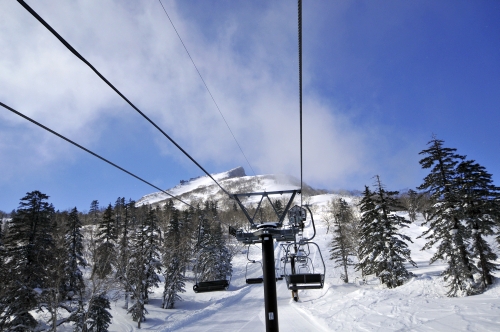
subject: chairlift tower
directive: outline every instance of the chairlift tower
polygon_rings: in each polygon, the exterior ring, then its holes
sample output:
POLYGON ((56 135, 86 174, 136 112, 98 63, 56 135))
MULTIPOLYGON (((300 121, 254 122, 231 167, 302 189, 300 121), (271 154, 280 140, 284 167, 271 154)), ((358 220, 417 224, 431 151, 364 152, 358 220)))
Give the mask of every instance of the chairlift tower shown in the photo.
MULTIPOLYGON (((290 207, 296 195, 301 193, 300 189, 295 190, 236 194, 230 195, 238 204, 250 223, 250 231, 246 232, 241 229, 232 234, 241 242, 248 245, 258 243, 262 244, 262 260, 264 291, 266 331, 279 331, 278 310, 277 304, 275 263, 274 250, 274 241, 283 242, 280 246, 284 249, 283 266, 283 272, 288 289, 292 291, 292 295, 295 301, 298 301, 298 289, 319 289, 324 287, 325 265, 318 245, 311 241, 316 235, 316 230, 312 213, 308 206, 314 233, 309 239, 302 236, 307 213, 306 209, 300 206, 290 207), (267 222, 256 224, 255 220, 264 199, 268 200, 278 218, 278 222, 267 222), (291 194, 288 203, 283 211, 278 211, 269 196, 291 194), (239 198, 260 196, 260 200, 252 216, 239 198), (316 270, 310 257, 310 246, 318 251, 321 264, 320 271, 316 270), (284 225, 284 219, 288 214, 288 223, 284 225), (306 266, 306 271, 302 271, 300 266, 306 266), (297 269, 296 264, 301 264, 297 269)), ((247 259, 249 260, 247 251, 247 259)))
POLYGON ((292 224, 291 227, 283 228, 283 222, 296 195, 301 193, 300 189, 292 190, 236 194, 230 195, 240 207, 250 224, 251 232, 245 232, 241 229, 235 232, 237 240, 245 244, 251 244, 262 243, 262 259, 264 292, 266 332, 279 331, 278 310, 277 302, 276 283, 275 261, 274 252, 274 239, 278 242, 286 241, 291 242, 295 240, 298 229, 292 224), (268 200, 277 216, 278 222, 255 223, 255 219, 264 199, 268 200), (291 194, 289 201, 283 211, 277 211, 269 196, 284 194, 291 194), (252 217, 249 212, 242 202, 240 198, 249 197, 251 196, 260 196, 260 200, 252 217))

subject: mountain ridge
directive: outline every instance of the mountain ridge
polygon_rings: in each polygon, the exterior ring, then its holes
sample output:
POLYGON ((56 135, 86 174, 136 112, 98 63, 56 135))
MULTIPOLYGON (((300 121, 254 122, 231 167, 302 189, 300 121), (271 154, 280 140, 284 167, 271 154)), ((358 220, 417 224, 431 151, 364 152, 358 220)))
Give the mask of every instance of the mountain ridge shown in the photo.
MULTIPOLYGON (((239 166, 225 172, 210 174, 223 188, 232 193, 241 193, 261 191, 274 191, 296 189, 300 189, 300 180, 292 176, 284 174, 273 174, 257 175, 251 176, 247 175, 243 167, 239 166)), ((224 201, 229 199, 225 193, 207 176, 200 176, 184 180, 180 180, 179 184, 172 188, 166 190, 166 192, 190 204, 194 201, 202 200, 209 196, 211 199, 224 201)), ((138 206, 146 204, 155 206, 160 205, 164 205, 171 197, 163 192, 155 192, 143 196, 136 203, 138 206)), ((321 194, 327 194, 329 191, 315 189, 303 182, 303 189, 304 195, 311 196, 321 194)))

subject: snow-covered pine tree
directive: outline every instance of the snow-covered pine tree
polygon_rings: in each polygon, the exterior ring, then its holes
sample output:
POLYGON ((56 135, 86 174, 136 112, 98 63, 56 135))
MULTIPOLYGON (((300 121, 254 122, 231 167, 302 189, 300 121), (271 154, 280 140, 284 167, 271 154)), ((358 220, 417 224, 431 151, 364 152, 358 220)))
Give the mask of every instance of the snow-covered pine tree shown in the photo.
POLYGON ((11 220, 7 223, 8 231, 4 242, 6 253, 6 268, 9 272, 2 282, 4 289, 3 296, 0 300, 0 331, 25 331, 34 330, 37 325, 35 318, 31 315, 30 311, 39 308, 41 304, 41 295, 48 284, 49 269, 52 259, 54 244, 52 236, 52 223, 51 218, 54 213, 54 207, 47 202, 48 196, 38 191, 28 192, 21 200, 19 207, 11 220))
POLYGON ((144 206, 140 208, 142 213, 140 214, 137 227, 135 233, 132 238, 130 249, 130 258, 129 275, 127 279, 135 301, 128 311, 132 316, 134 320, 138 322, 139 329, 141 322, 145 320, 147 312, 145 305, 147 303, 151 287, 158 287, 159 277, 158 275, 161 271, 161 264, 159 256, 159 230, 155 213, 149 206, 144 206))
POLYGON ((419 208, 418 203, 419 197, 418 193, 414 190, 413 189, 409 189, 407 193, 403 194, 402 201, 403 205, 408 212, 409 218, 412 223, 416 220, 416 215, 419 208))
POLYGON ((417 188, 426 191, 434 202, 433 210, 424 224, 430 228, 421 235, 428 241, 421 250, 425 250, 437 245, 437 250, 431 259, 430 264, 440 259, 445 260, 448 264, 447 268, 441 274, 448 283, 449 289, 447 295, 451 297, 472 295, 478 291, 473 278, 475 267, 471 262, 467 248, 468 231, 461 221, 462 213, 461 204, 462 198, 457 183, 457 173, 456 168, 457 164, 466 158, 455 153, 456 149, 443 147, 443 141, 434 137, 429 143, 430 147, 419 153, 425 156, 420 162, 423 169, 430 169, 430 173, 424 178, 424 183, 417 188))
POLYGON ((100 211, 99 204, 98 200, 93 200, 91 203, 88 215, 89 214, 91 222, 92 225, 96 225, 99 223, 100 211))
POLYGON ((126 204, 125 199, 124 197, 118 197, 115 202, 115 204, 113 208, 114 216, 116 227, 116 235, 117 239, 120 238, 122 230, 121 228, 123 221, 122 219, 124 218, 126 207, 125 209, 126 204))
POLYGON ((67 319, 63 315, 59 316, 59 309, 65 309, 70 315, 76 311, 77 307, 72 307, 71 295, 71 291, 68 287, 68 275, 66 271, 69 253, 65 240, 66 230, 66 226, 69 215, 67 211, 56 211, 52 218, 52 234, 54 245, 52 256, 49 265, 45 266, 48 278, 46 286, 41 295, 42 306, 48 310, 50 314, 48 322, 52 327, 52 330, 56 330, 58 325, 64 323, 67 319))
POLYGON ((370 204, 362 205, 363 211, 367 215, 367 219, 361 222, 362 224, 366 222, 370 224, 365 226, 362 233, 363 239, 363 255, 360 263, 363 267, 363 271, 368 274, 376 274, 387 287, 393 288, 401 285, 412 276, 407 270, 403 263, 408 262, 415 266, 417 265, 411 260, 411 253, 405 241, 412 241, 409 237, 400 233, 400 229, 407 226, 409 221, 393 212, 399 207, 396 197, 399 193, 396 191, 387 191, 381 183, 379 176, 376 176, 376 190, 372 192, 365 190, 369 197, 370 204), (370 207, 373 210, 365 210, 370 207), (372 235, 372 239, 368 238, 372 235))
POLYGON ((211 215, 212 219, 210 223, 208 220, 204 220, 201 235, 201 241, 199 244, 198 253, 198 257, 195 268, 198 274, 198 281, 223 280, 229 278, 232 274, 232 266, 231 262, 232 258, 230 250, 226 245, 226 240, 223 235, 221 224, 217 219, 217 208, 216 204, 210 204, 210 208, 208 212, 205 208, 204 215, 211 215))
POLYGON ((110 324, 112 316, 109 312, 110 307, 110 303, 108 298, 105 293, 100 293, 90 299, 89 304, 89 308, 84 325, 83 331, 88 332, 107 332, 110 324))
POLYGON ((181 241, 180 212, 175 207, 171 207, 170 212, 171 219, 166 230, 163 246, 163 266, 165 267, 164 274, 165 283, 163 295, 162 308, 167 309, 173 309, 177 301, 181 300, 179 293, 185 292, 185 278, 183 274, 184 267, 182 258, 181 241))
POLYGON ((182 211, 180 218, 180 222, 179 226, 180 230, 180 255, 182 269, 184 276, 187 268, 193 257, 194 249, 197 242, 198 226, 199 214, 199 210, 195 210, 194 207, 190 207, 182 211))
POLYGON ((284 205, 282 201, 278 199, 274 200, 274 205, 275 213, 279 216, 281 216, 284 211, 284 205))
POLYGON ((339 198, 337 204, 334 220, 334 234, 332 239, 330 252, 331 254, 330 259, 336 263, 335 267, 342 267, 345 273, 340 275, 345 284, 349 282, 347 267, 350 266, 355 265, 350 257, 353 250, 349 246, 348 232, 349 224, 352 222, 353 218, 352 210, 344 199, 339 198))
POLYGON ((118 241, 118 257, 116 265, 117 269, 116 276, 121 282, 125 295, 125 300, 124 309, 128 309, 129 296, 131 291, 127 280, 129 265, 129 259, 130 253, 129 244, 132 230, 135 223, 134 221, 136 212, 135 201, 130 200, 126 203, 123 203, 123 211, 120 224, 118 226, 120 230, 118 241))
POLYGON ((374 254, 375 254, 374 248, 378 243, 382 242, 381 232, 378 225, 375 210, 376 206, 373 197, 374 194, 366 184, 363 193, 363 195, 359 205, 361 215, 360 222, 360 238, 358 254, 359 252, 359 260, 356 266, 356 270, 361 272, 363 277, 370 274, 376 273, 372 263, 375 258, 374 254))
POLYGON ((97 238, 98 246, 95 254, 93 271, 99 278, 103 279, 111 273, 116 259, 116 247, 115 243, 117 236, 117 232, 113 209, 110 203, 109 206, 105 209, 98 227, 97 238))
POLYGON ((76 296, 80 299, 82 299, 85 288, 82 271, 81 272, 80 267, 84 268, 88 265, 83 256, 83 237, 81 230, 82 225, 79 217, 77 208, 76 207, 71 210, 68 216, 65 238, 65 247, 68 252, 65 270, 66 278, 67 282, 66 289, 70 298, 76 296))
POLYGON ((397 195, 400 193, 396 191, 387 191, 382 184, 377 174, 375 201, 380 222, 383 224, 384 233, 383 234, 386 249, 381 257, 381 261, 385 261, 385 269, 379 275, 383 283, 392 288, 402 285, 406 280, 410 278, 412 274, 408 272, 404 264, 406 261, 415 266, 417 265, 411 260, 411 252, 407 245, 406 241, 412 242, 408 236, 400 233, 401 228, 406 227, 411 222, 403 217, 397 215, 395 211, 402 208, 398 202, 397 195))
POLYGON ((213 221, 211 227, 211 232, 215 245, 217 249, 217 255, 219 258, 218 268, 218 272, 222 279, 230 279, 232 275, 232 254, 227 244, 227 238, 224 234, 218 213, 217 204, 213 212, 213 221))
POLYGON ((138 322, 138 328, 140 328, 141 323, 145 318, 148 313, 145 307, 145 302, 144 295, 145 291, 146 269, 145 265, 146 261, 146 243, 147 241, 145 232, 146 226, 146 219, 144 212, 147 208, 147 206, 143 206, 138 209, 137 222, 136 228, 133 233, 131 239, 128 273, 126 281, 131 292, 132 296, 135 301, 131 307, 126 311, 132 315, 133 320, 138 322))
POLYGON ((500 188, 494 185, 491 174, 488 173, 485 168, 472 160, 460 162, 457 168, 458 175, 457 179, 462 200, 461 206, 463 219, 468 232, 471 234, 471 255, 478 261, 476 266, 481 276, 481 289, 485 288, 493 283, 493 272, 499 269, 495 261, 498 257, 496 253, 492 250, 485 238, 494 234, 494 227, 500 223, 500 188))
POLYGON ((162 267, 160 255, 161 250, 160 247, 160 231, 158 223, 157 213, 157 209, 150 209, 147 216, 145 226, 146 246, 145 259, 146 257, 145 271, 146 275, 144 295, 145 303, 149 303, 149 295, 152 287, 158 288, 160 280, 159 276, 162 267))

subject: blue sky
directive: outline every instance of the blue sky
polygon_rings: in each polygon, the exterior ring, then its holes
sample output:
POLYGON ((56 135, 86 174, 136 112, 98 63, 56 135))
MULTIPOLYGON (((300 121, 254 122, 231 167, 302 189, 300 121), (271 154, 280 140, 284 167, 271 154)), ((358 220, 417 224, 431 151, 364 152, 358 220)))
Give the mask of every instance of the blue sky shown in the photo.
MULTIPOLYGON (((390 189, 412 188, 420 184, 425 173, 420 168, 418 154, 434 134, 450 146, 486 167, 498 184, 500 143, 498 131, 500 96, 500 1, 315 1, 303 0, 304 180, 315 187, 331 189, 362 189, 377 173, 390 189)), ((284 173, 299 176, 299 152, 297 22, 295 1, 165 1, 164 4, 223 113, 257 174, 284 173)), ((192 65, 158 1, 47 1, 26 1, 33 8, 136 105, 156 122, 211 173, 221 172, 240 165, 252 174, 192 65)), ((35 119, 160 187, 167 189, 177 184, 179 180, 202 175, 201 171, 127 105, 15 1, 0 0, 0 101, 35 119)), ((0 114, 0 210, 11 211, 27 191, 39 190, 47 194, 57 209, 64 210, 74 206, 86 211, 94 198, 104 206, 120 197, 136 199, 155 190, 3 109, 0 114)))

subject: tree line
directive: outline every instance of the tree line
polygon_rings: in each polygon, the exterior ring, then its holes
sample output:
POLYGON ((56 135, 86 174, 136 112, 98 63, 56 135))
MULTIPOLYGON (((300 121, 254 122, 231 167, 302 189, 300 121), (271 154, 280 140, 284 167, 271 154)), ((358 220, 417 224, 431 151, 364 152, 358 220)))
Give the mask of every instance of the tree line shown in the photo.
POLYGON ((411 189, 401 196, 398 191, 388 191, 376 175, 373 189, 366 185, 359 202, 354 206, 350 205, 342 198, 331 201, 321 217, 327 224, 327 233, 331 227, 333 232, 330 258, 336 262, 336 266, 343 269, 342 279, 348 283, 348 266, 352 266, 363 275, 375 274, 381 282, 391 288, 401 285, 412 276, 405 267, 409 264, 416 266, 412 259, 407 243, 412 241, 409 237, 401 233, 401 229, 415 221, 417 213, 421 213, 424 219, 423 225, 429 228, 419 236, 427 240, 422 250, 435 248, 436 252, 430 260, 430 264, 439 260, 447 263, 442 275, 448 287, 447 295, 451 297, 477 294, 482 292, 493 283, 493 272, 498 270, 497 255, 488 241, 488 237, 496 235, 497 244, 500 244, 500 188, 493 184, 492 175, 487 172, 485 168, 476 162, 456 153, 456 149, 444 147, 443 141, 434 137, 420 154, 424 157, 420 161, 422 168, 430 171, 416 191, 411 189), (408 211, 408 220, 397 214, 398 211, 408 211))
POLYGON ((219 219, 219 209, 216 202, 208 200, 185 210, 178 210, 170 200, 163 207, 137 206, 134 201, 119 197, 114 204, 101 209, 97 200, 92 202, 88 213, 81 213, 75 208, 70 211, 56 211, 52 204, 48 203, 48 196, 36 190, 26 194, 0 230, 0 325, 0 331, 54 331, 62 324, 71 324, 74 331, 106 331, 111 321, 110 301, 124 297, 124 307, 140 328, 147 315, 146 306, 153 288, 163 285, 162 308, 172 309, 185 290, 188 270, 196 272, 198 281, 228 278, 232 272, 232 252, 229 247, 219 219))

